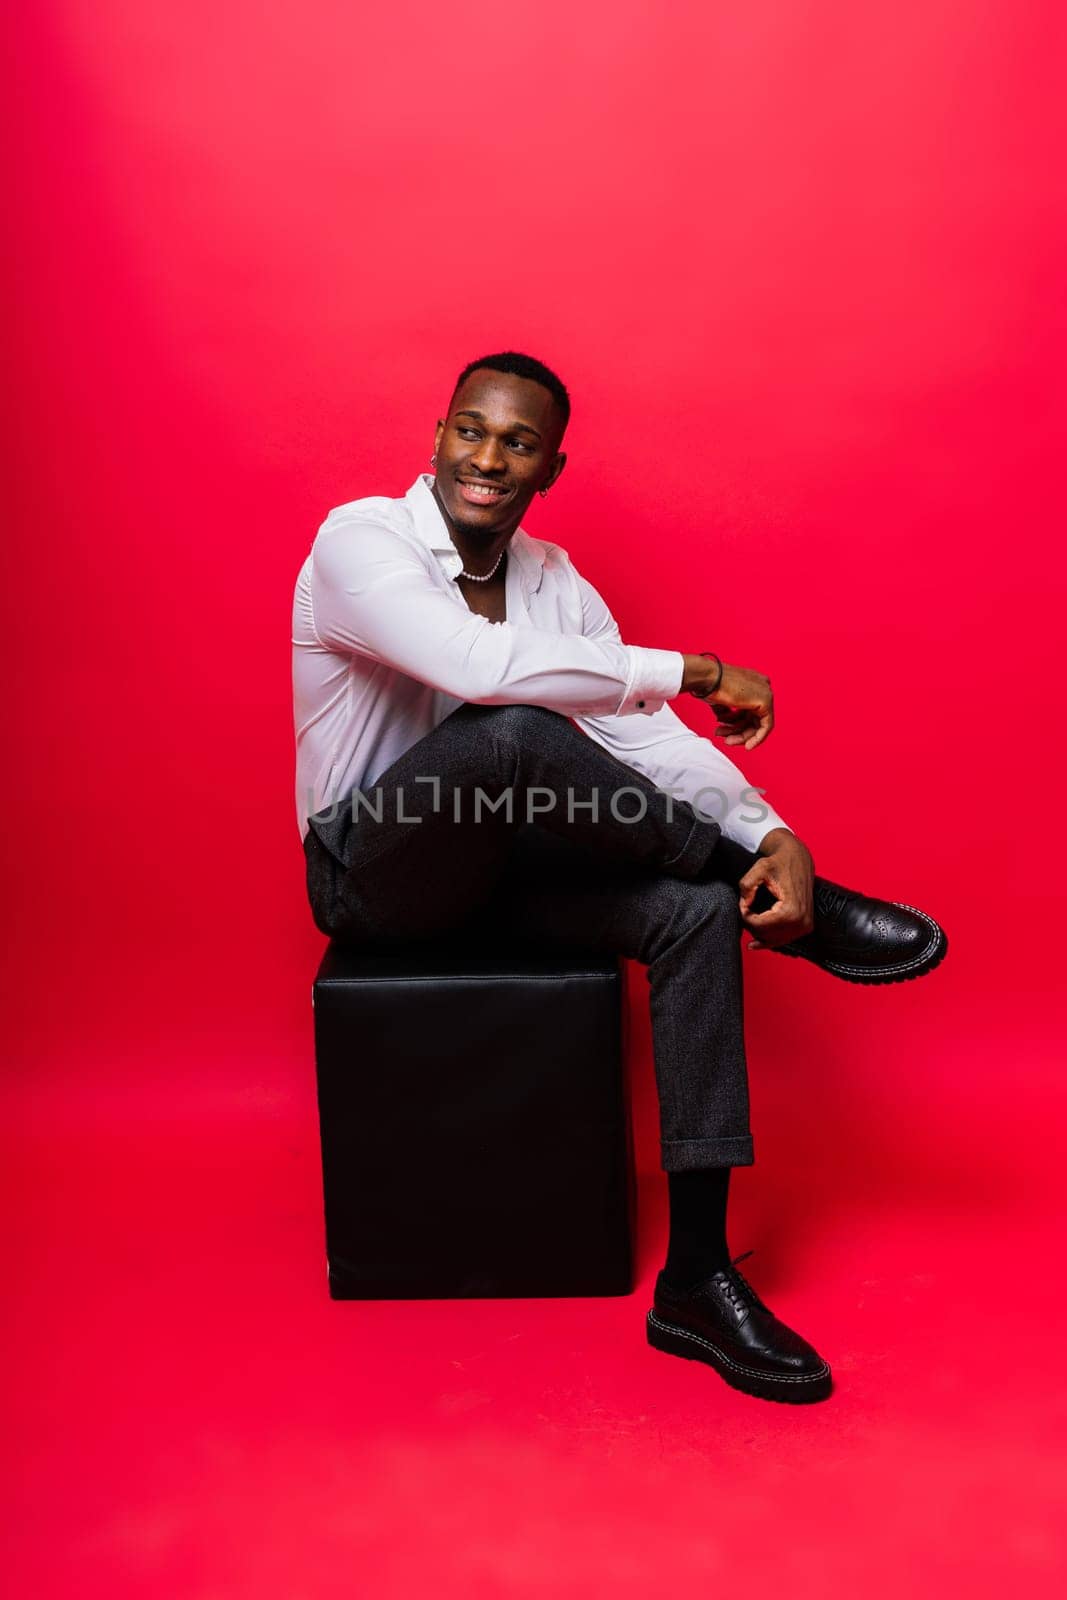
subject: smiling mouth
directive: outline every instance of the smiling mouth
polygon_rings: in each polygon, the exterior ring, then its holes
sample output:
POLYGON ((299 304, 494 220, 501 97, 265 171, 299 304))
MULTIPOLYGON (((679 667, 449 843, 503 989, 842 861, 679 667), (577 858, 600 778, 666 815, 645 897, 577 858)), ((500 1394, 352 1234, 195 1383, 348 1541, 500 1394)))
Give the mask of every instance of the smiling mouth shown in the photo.
POLYGON ((463 498, 469 503, 477 505, 485 505, 497 502, 506 496, 509 491, 503 487, 491 484, 467 481, 460 479, 458 485, 463 498))

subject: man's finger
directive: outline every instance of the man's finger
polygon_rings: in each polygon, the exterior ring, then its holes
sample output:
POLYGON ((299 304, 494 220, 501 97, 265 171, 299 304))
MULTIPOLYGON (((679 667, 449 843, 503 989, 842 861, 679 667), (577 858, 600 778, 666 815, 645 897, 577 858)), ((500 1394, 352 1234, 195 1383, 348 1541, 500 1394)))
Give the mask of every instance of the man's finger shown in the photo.
POLYGON ((799 920, 799 912, 797 907, 782 900, 778 900, 774 906, 763 912, 746 914, 743 919, 747 928, 754 930, 775 927, 783 923, 792 923, 799 920))
POLYGON ((739 883, 739 905, 742 915, 746 914, 759 888, 766 880, 765 872, 757 865, 749 870, 739 883))

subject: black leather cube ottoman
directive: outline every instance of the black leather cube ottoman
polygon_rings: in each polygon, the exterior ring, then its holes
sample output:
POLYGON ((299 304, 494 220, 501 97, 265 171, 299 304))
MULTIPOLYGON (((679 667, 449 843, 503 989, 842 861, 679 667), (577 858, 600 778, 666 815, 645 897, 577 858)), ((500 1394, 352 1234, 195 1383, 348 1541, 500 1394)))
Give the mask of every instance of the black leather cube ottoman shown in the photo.
POLYGON ((629 1293, 633 1288, 634 1184, 623 964, 614 956, 512 945, 476 947, 464 935, 445 943, 412 944, 401 953, 358 953, 336 941, 327 948, 313 986, 314 1022, 330 1294, 334 1299, 609 1295, 629 1293))

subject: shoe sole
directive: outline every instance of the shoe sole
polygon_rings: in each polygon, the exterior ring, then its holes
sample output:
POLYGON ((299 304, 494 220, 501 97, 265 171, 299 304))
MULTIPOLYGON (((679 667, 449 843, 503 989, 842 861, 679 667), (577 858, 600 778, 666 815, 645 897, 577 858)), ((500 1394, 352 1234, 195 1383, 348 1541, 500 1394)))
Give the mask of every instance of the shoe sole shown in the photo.
POLYGON ((737 1362, 709 1340, 700 1335, 664 1320, 652 1309, 647 1315, 647 1336, 649 1344, 663 1352, 684 1358, 701 1361, 713 1367, 727 1384, 754 1397, 792 1404, 817 1402, 827 1398, 832 1391, 832 1374, 828 1364, 810 1374, 772 1376, 737 1362))
POLYGON ((777 953, 803 959, 823 970, 845 981, 867 985, 881 985, 909 981, 924 976, 939 965, 947 953, 948 941, 944 931, 936 921, 920 909, 900 902, 893 902, 897 907, 911 912, 919 917, 931 930, 932 936, 931 942, 921 954, 908 962, 882 968, 855 966, 821 959, 788 945, 776 946, 777 953))

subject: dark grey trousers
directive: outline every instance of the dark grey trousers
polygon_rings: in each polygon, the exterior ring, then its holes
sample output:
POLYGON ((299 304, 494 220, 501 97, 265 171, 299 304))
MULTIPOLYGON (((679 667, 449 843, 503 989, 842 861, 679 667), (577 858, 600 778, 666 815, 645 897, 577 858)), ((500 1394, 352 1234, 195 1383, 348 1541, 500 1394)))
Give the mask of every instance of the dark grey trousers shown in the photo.
POLYGON ((664 793, 557 713, 528 705, 463 705, 403 754, 370 790, 349 792, 310 818, 305 847, 308 895, 316 926, 326 935, 371 948, 395 947, 469 927, 594 948, 634 958, 647 968, 664 1171, 753 1164, 744 1037, 737 879, 753 857, 722 837, 718 824, 664 793))

